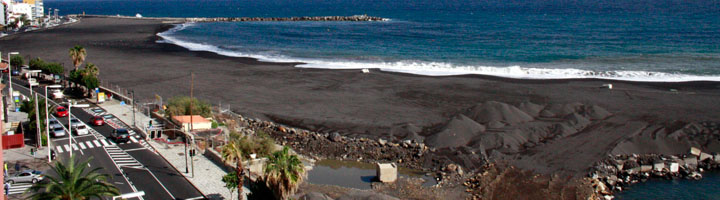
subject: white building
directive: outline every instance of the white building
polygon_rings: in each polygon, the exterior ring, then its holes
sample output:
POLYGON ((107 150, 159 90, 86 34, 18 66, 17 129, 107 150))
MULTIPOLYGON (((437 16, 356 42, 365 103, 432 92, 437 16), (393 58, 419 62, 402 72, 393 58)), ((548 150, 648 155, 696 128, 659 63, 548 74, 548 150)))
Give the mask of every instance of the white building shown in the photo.
POLYGON ((33 20, 34 18, 34 8, 33 10, 34 4, 18 3, 14 3, 12 6, 12 17, 17 18, 15 19, 20 18, 21 15, 26 15, 28 19, 33 20))

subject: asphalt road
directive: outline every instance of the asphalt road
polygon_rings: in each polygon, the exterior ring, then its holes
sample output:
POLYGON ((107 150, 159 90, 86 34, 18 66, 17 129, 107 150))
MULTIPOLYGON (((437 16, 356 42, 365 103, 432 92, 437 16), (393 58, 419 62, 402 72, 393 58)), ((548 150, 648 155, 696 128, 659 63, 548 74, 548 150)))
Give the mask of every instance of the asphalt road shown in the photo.
MULTIPOLYGON (((144 199, 202 199, 203 195, 174 168, 160 156, 153 151, 136 142, 118 144, 117 148, 105 146, 105 148, 100 147, 96 144, 103 144, 104 137, 109 137, 114 128, 106 124, 101 126, 86 126, 95 130, 97 134, 92 133, 80 136, 73 135, 72 146, 68 144, 68 135, 52 139, 53 149, 58 152, 56 145, 64 151, 58 154, 58 158, 69 159, 68 149, 77 148, 72 154, 84 160, 94 158, 90 163, 91 168, 101 168, 100 172, 110 175, 110 182, 119 188, 122 193, 129 193, 137 191, 145 191, 144 199), (122 162, 129 166, 120 166, 122 162)), ((89 125, 89 119, 93 115, 80 108, 71 109, 72 116, 89 125)), ((13 89, 29 96, 29 90, 25 81, 13 77, 13 89)), ((44 94, 44 87, 32 88, 39 96, 44 94)), ((68 117, 56 118, 67 128, 68 117)), ((90 108, 97 106, 90 104, 90 108)), ((49 111, 52 115, 55 111, 49 111)), ((112 141, 106 140, 107 144, 112 141)), ((120 125, 128 127, 126 124, 120 125)))

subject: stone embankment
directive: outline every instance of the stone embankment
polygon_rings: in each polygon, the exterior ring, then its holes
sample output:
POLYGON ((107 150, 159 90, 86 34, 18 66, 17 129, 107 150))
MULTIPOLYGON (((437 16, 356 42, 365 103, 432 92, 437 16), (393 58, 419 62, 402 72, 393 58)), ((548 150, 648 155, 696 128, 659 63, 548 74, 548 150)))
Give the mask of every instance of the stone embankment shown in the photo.
POLYGON ((635 154, 631 155, 617 155, 604 160, 595 165, 594 170, 590 175, 595 192, 606 199, 613 199, 612 195, 614 191, 622 191, 623 187, 652 178, 657 178, 674 179, 678 178, 701 179, 702 175, 700 173, 706 170, 720 168, 720 154, 703 152, 698 148, 692 147, 689 153, 684 155, 663 155, 653 154, 639 155, 635 154))
POLYGON ((72 15, 79 17, 103 17, 118 18, 141 19, 160 20, 174 22, 241 22, 264 21, 387 21, 390 19, 365 15, 341 16, 313 16, 291 17, 235 17, 195 18, 184 18, 162 17, 144 17, 122 16, 93 15, 92 15, 72 15))

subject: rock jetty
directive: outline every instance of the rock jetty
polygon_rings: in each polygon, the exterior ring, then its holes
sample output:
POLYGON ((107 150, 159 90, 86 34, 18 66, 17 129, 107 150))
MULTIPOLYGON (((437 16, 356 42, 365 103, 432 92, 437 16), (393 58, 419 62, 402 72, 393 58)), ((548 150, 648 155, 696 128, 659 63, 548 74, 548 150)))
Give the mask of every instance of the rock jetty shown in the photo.
POLYGON ((629 155, 620 155, 612 156, 596 164, 593 170, 589 175, 592 179, 592 184, 595 190, 595 192, 607 199, 613 199, 612 195, 614 191, 622 191, 624 187, 639 182, 643 182, 651 178, 655 178, 674 179, 679 178, 698 179, 702 178, 701 172, 707 170, 720 168, 720 154, 702 152, 699 148, 691 147, 689 153, 681 155, 667 155, 649 154, 639 155, 635 154, 629 155))

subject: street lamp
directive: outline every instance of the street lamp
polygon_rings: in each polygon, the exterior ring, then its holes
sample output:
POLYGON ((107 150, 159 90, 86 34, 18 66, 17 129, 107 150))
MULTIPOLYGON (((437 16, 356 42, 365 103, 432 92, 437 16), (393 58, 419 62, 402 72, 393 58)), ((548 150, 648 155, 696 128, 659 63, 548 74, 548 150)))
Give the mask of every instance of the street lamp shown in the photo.
POLYGON ((132 97, 131 98, 131 104, 133 112, 133 127, 137 128, 136 124, 135 111, 135 105, 134 94, 134 90, 131 90, 132 97))
MULTIPOLYGON (((71 108, 74 106, 74 107, 85 108, 90 106, 87 104, 79 104, 73 105, 71 102, 68 102, 68 145, 72 146, 72 120, 71 122, 72 117, 71 108)), ((72 151, 73 153, 72 149, 69 154, 70 156, 71 158, 72 156, 72 151)), ((81 152, 82 154, 82 151, 81 152)))
POLYGON ((51 154, 50 138, 49 127, 49 120, 48 103, 49 105, 47 90, 48 92, 48 88, 60 88, 63 86, 59 85, 50 85, 45 87, 45 103, 46 125, 46 129, 48 144, 48 162, 50 162, 52 161, 51 154))
MULTIPOLYGON (((30 82, 30 76, 28 76, 28 81, 30 90, 30 94, 32 97, 33 93, 33 89, 32 91, 33 84, 34 83, 30 82)), ((26 72, 30 74, 36 73, 39 73, 43 71, 41 70, 30 70, 26 72)), ((37 84, 36 82, 35 84, 37 84)))
MULTIPOLYGON (((191 139, 191 144, 194 144, 194 137, 191 133, 187 133, 183 130, 179 129, 163 129, 162 132, 167 131, 179 131, 183 133, 186 136, 184 144, 185 148, 184 153, 185 151, 185 155, 186 167, 185 165, 186 172, 184 173, 190 173, 188 166, 189 166, 188 163, 189 152, 187 148, 188 146, 188 135, 191 139)), ((190 159, 190 166, 193 170, 192 171, 192 177, 194 177, 194 163, 192 159, 190 159)))
POLYGON ((13 93, 12 84, 12 78, 11 73, 12 75, 12 68, 13 70, 10 59, 11 55, 17 55, 20 53, 18 52, 11 52, 9 53, 8 54, 8 63, 9 69, 8 69, 9 87, 9 94, 11 97, 13 93))

